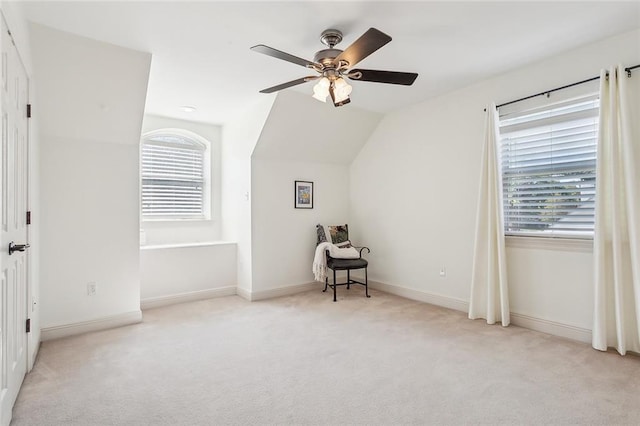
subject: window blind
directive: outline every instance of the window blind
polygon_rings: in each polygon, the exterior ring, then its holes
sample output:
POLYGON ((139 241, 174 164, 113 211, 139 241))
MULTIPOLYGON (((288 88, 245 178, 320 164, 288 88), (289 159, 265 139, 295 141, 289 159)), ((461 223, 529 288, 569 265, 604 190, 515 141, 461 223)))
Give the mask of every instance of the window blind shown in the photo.
POLYGON ((159 136, 143 141, 141 150, 142 206, 142 216, 149 218, 160 218, 164 217, 177 218, 204 218, 204 159, 205 147, 201 144, 186 138, 171 136, 159 136))
POLYGON ((500 116, 500 146, 502 173, 505 231, 506 235, 524 235, 581 238, 592 238, 594 226, 596 154, 598 127, 599 101, 597 95, 593 94, 525 111, 513 112, 500 116))

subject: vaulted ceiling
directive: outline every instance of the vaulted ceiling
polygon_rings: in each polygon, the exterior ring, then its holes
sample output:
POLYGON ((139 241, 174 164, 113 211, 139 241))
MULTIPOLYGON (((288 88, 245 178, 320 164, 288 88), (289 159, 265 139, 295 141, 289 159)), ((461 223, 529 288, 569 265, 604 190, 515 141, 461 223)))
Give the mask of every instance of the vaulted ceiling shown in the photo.
MULTIPOLYGON (((319 41, 320 32, 328 28, 336 28, 344 32, 344 40, 338 47, 344 49, 369 28, 375 27, 393 37, 393 41, 361 62, 362 68, 416 72, 420 75, 412 87, 353 81, 352 103, 344 108, 352 106, 383 113, 468 85, 486 78, 599 39, 640 27, 640 2, 595 2, 591 1, 551 2, 396 2, 288 1, 284 2, 156 1, 129 2, 101 1, 44 2, 30 1, 22 4, 28 20, 80 35, 152 53, 153 57, 146 107, 148 113, 176 118, 220 124, 242 113, 244 109, 266 95, 258 93, 260 89, 308 75, 309 69, 249 51, 250 46, 264 44, 306 59, 313 59, 314 52, 325 47, 319 41), (182 105, 196 105, 197 112, 188 114, 178 109, 182 105)), ((311 95, 313 82, 289 89, 311 95)), ((322 107, 334 108, 328 103, 322 107)))

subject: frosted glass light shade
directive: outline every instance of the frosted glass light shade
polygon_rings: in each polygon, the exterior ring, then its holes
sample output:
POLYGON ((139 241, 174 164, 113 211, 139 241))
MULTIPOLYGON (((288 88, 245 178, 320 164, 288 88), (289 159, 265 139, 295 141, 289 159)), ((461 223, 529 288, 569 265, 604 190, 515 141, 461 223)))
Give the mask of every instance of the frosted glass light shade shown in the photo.
POLYGON ((351 86, 342 78, 337 78, 334 83, 334 102, 337 103, 342 102, 349 98, 349 96, 352 90, 352 86, 351 86))
POLYGON ((316 84, 313 89, 314 91, 313 98, 326 103, 326 99, 329 94, 329 90, 330 82, 326 77, 322 77, 316 84))

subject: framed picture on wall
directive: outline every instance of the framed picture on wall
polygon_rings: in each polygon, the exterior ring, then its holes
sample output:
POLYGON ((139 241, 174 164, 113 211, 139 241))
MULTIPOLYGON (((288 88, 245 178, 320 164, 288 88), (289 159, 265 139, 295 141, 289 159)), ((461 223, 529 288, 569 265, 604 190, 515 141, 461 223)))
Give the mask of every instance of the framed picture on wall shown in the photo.
POLYGON ((309 209, 313 209, 313 182, 305 181, 295 181, 295 191, 294 195, 295 199, 295 208, 309 209))

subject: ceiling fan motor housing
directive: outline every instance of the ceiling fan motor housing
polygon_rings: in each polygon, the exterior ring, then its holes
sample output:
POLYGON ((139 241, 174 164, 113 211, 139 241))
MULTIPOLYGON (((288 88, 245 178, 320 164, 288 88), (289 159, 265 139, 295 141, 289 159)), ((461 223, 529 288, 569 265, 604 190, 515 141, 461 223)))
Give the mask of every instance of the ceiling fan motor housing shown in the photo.
POLYGON ((325 67, 334 67, 334 59, 343 51, 338 49, 334 49, 335 46, 342 41, 342 35, 341 31, 334 29, 328 29, 323 31, 320 37, 320 41, 324 44, 329 47, 329 49, 319 50, 314 57, 314 62, 321 64, 325 67))
POLYGON ((331 49, 327 49, 321 50, 316 53, 314 57, 314 62, 319 63, 325 66, 331 65, 336 57, 343 51, 343 50, 330 48, 331 49))

